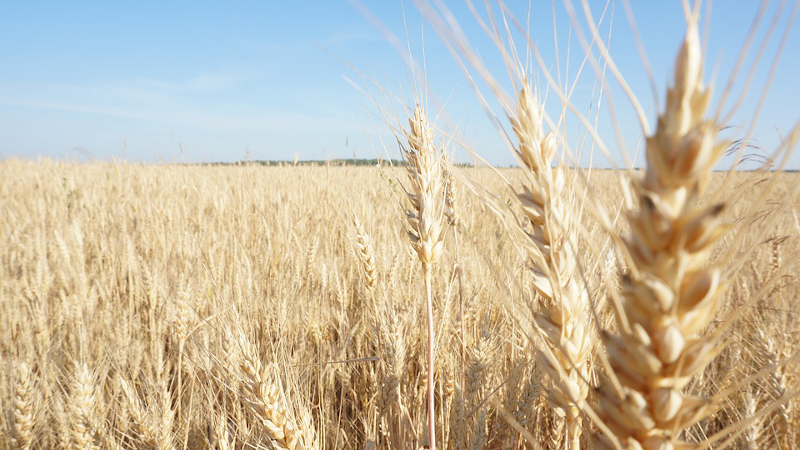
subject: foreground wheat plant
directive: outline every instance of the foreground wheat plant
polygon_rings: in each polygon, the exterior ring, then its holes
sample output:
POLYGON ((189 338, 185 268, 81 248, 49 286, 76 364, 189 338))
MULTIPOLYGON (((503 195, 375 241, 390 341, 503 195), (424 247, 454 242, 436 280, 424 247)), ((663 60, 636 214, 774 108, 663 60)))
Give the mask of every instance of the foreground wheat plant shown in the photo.
POLYGON ((621 392, 612 393, 609 388, 600 398, 600 411, 605 422, 624 446, 631 449, 661 449, 684 448, 678 434, 707 414, 711 406, 707 399, 686 395, 683 390, 712 359, 718 350, 718 341, 698 334, 708 327, 720 302, 721 285, 719 270, 706 268, 710 249, 728 227, 717 223, 723 205, 700 206, 699 201, 711 171, 726 146, 717 140, 719 125, 704 118, 712 91, 702 84, 702 57, 696 16, 688 17, 685 38, 677 58, 673 87, 668 90, 665 111, 660 115, 655 133, 646 139, 647 168, 643 178, 633 181, 639 200, 639 210, 629 215, 631 233, 624 242, 629 258, 629 272, 624 276, 622 310, 617 310, 620 335, 607 334, 604 340, 613 372, 621 386, 621 392))
POLYGON ((541 362, 554 382, 548 398, 566 422, 569 448, 579 450, 582 431, 580 411, 589 391, 587 383, 589 359, 593 350, 593 340, 588 323, 589 307, 587 291, 577 269, 576 246, 571 240, 576 233, 572 223, 576 215, 574 205, 567 192, 565 167, 552 168, 551 164, 556 148, 556 140, 552 132, 545 134, 543 128, 543 108, 532 93, 529 85, 526 81, 518 97, 517 118, 509 117, 519 142, 518 155, 528 175, 529 183, 518 197, 533 230, 526 234, 530 240, 527 246, 532 262, 533 284, 541 304, 535 320, 549 350, 541 353, 541 362))
POLYGON ((418 105, 409 121, 410 129, 407 133, 408 146, 403 147, 408 164, 407 171, 411 186, 408 196, 413 209, 407 212, 410 238, 414 249, 422 265, 426 294, 428 337, 427 353, 428 375, 428 393, 427 397, 428 417, 428 428, 431 450, 435 450, 434 364, 434 329, 431 284, 431 267, 440 257, 443 251, 443 216, 445 212, 444 200, 441 192, 443 179, 443 175, 438 153, 433 141, 433 131, 423 110, 418 105))

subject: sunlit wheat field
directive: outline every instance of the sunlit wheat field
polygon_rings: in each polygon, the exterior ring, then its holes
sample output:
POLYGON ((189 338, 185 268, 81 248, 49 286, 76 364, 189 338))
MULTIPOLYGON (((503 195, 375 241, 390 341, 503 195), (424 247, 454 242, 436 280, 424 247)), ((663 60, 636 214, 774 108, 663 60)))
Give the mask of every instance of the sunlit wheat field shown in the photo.
MULTIPOLYGON (((408 243, 401 206, 403 170, 386 167, 304 167, 147 165, 8 160, 0 164, 2 289, 0 299, 0 405, 9 415, 2 423, 0 448, 12 448, 12 438, 25 431, 32 448, 375 448, 417 448, 425 435, 424 298, 420 267, 408 243), (368 240, 371 261, 368 274, 353 221, 357 217, 368 240)), ((459 222, 444 235, 445 250, 432 275, 436 333, 435 377, 441 445, 451 448, 517 448, 528 444, 504 418, 509 415, 544 448, 556 448, 563 439, 556 416, 545 399, 546 373, 538 363, 523 320, 533 293, 527 260, 501 221, 477 197, 458 191, 459 222)), ((753 208, 781 216, 762 230, 760 217, 735 237, 757 247, 728 287, 719 316, 726 316, 762 288, 770 291, 726 334, 727 347, 688 389, 698 393, 718 393, 798 350, 797 216, 792 210, 772 208, 800 181, 795 174, 738 173, 734 177, 735 200, 725 215, 734 220, 753 208), (778 177, 772 196, 753 204, 765 178, 778 177)), ((745 426, 761 448, 788 448, 800 431, 800 422, 787 395, 800 388, 796 366, 777 367, 725 396, 715 414, 687 430, 689 439, 699 441, 783 399, 780 405, 745 426)), ((589 289, 597 291, 600 277, 618 277, 615 252, 607 245, 602 261, 582 250, 589 289)), ((619 205, 618 172, 595 171, 590 178, 594 193, 608 206, 619 205)), ((498 194, 498 204, 512 204, 512 196, 491 170, 465 168, 461 176, 498 194)), ((588 235, 602 245, 606 237, 594 224, 587 222, 588 235)), ((501 170, 508 179, 522 179, 521 169, 501 170)), ((724 175, 717 173, 711 184, 719 185, 724 175)))

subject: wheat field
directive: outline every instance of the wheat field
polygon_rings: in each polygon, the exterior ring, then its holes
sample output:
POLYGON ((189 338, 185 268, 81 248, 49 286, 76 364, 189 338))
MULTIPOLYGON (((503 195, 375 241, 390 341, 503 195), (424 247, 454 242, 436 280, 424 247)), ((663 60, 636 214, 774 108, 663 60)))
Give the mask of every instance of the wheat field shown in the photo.
POLYGON ((533 40, 501 3, 481 25, 500 53, 509 81, 500 83, 462 32, 444 5, 413 2, 456 59, 518 166, 503 170, 477 162, 484 149, 471 149, 430 104, 428 87, 407 43, 411 98, 391 92, 356 68, 363 90, 395 139, 380 144, 403 159, 365 167, 338 163, 146 164, 7 158, 0 165, 0 449, 254 449, 451 450, 591 449, 606 450, 795 449, 800 447, 800 312, 797 274, 800 267, 800 175, 782 170, 800 137, 800 124, 780 136, 777 148, 762 150, 754 129, 768 89, 753 107, 746 95, 767 47, 774 53, 769 74, 757 79, 768 86, 795 17, 782 21, 783 2, 763 31, 758 17, 739 61, 754 70, 734 68, 719 92, 708 78, 699 3, 682 2, 686 28, 671 65, 673 71, 651 114, 641 104, 614 63, 585 1, 590 44, 580 32, 583 23, 571 16, 597 85, 613 82, 631 104, 640 139, 635 150, 640 168, 606 170, 581 168, 582 152, 628 155, 620 122, 629 120, 595 103, 614 94, 592 89, 588 112, 579 110, 568 79, 554 81, 533 40), (473 156, 475 164, 453 164, 457 148, 473 156), (544 103, 552 92, 562 116, 551 117, 544 103), (603 111, 610 112, 614 138, 597 118, 603 111), (764 161, 760 170, 737 170, 739 162, 764 161))
MULTIPOLYGON (((347 448, 418 448, 426 443, 424 289, 421 268, 405 234, 401 169, 369 167, 301 167, 148 165, 7 160, 0 164, 2 291, 0 299, 0 406, 8 418, 0 423, 0 448, 347 448)), ((535 292, 526 257, 508 228, 479 198, 458 190, 459 222, 444 233, 444 252, 432 272, 438 443, 443 448, 563 448, 565 422, 546 402, 547 372, 538 360, 526 321, 535 292)), ((738 448, 790 448, 800 435, 800 422, 791 396, 800 386, 796 364, 779 365, 758 376, 757 371, 798 352, 797 217, 784 196, 800 181, 795 174, 734 173, 731 218, 755 221, 725 240, 741 239, 741 248, 755 248, 726 291, 720 318, 729 314, 761 289, 769 292, 725 333, 726 348, 687 389, 707 396, 733 388, 711 415, 687 430, 684 439, 697 442, 751 416, 731 443, 738 448), (767 201, 753 206, 764 179, 778 178, 767 201), (752 383, 736 385, 755 373, 752 383)), ((607 247, 602 262, 583 252, 589 290, 601 292, 599 277, 619 278, 615 253, 607 247)), ((512 203, 513 195, 491 170, 463 168, 459 178, 497 193, 499 204, 512 203)), ((591 178, 602 201, 612 205, 619 199, 618 172, 596 171, 591 178)), ((603 229, 587 222, 589 237, 604 242, 603 229)), ((582 440, 591 446, 593 425, 584 418, 582 440)), ((510 179, 522 179, 520 168, 500 171, 510 179)), ((603 370, 596 361, 589 370, 595 380, 603 370)), ((711 185, 718 185, 725 174, 716 174, 711 185)))

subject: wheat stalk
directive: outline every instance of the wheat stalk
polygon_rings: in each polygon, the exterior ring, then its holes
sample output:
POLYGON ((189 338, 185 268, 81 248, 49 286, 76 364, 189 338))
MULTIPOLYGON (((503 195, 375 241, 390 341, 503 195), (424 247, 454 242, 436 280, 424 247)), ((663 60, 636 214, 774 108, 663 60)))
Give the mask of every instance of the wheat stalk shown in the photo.
POLYGON ((554 383, 549 389, 549 399, 565 418, 570 448, 579 450, 582 431, 580 411, 588 393, 588 366, 594 343, 588 322, 589 311, 587 290, 577 269, 577 260, 571 235, 578 229, 572 223, 575 219, 575 209, 566 189, 566 167, 554 169, 551 165, 556 149, 555 137, 552 132, 545 134, 543 127, 543 109, 526 81, 519 94, 516 118, 510 117, 513 129, 519 141, 518 155, 528 174, 529 183, 518 196, 523 210, 532 228, 532 232, 526 233, 530 241, 527 247, 532 263, 533 285, 542 304, 534 319, 552 355, 542 351, 540 358, 554 383))
POLYGON ((675 448, 679 432, 704 417, 711 407, 705 399, 686 395, 682 391, 698 372, 702 371, 718 350, 718 343, 711 337, 695 336, 709 325, 719 304, 721 286, 719 270, 705 268, 710 248, 728 227, 716 223, 723 205, 700 206, 698 202, 712 168, 726 147, 724 143, 717 142, 718 124, 704 118, 712 92, 702 85, 702 58, 696 17, 691 17, 676 64, 674 86, 668 90, 665 111, 660 115, 655 133, 646 142, 647 167, 643 178, 633 181, 639 200, 639 210, 629 214, 631 233, 624 242, 630 260, 629 271, 623 278, 622 310, 618 310, 620 334, 603 336, 611 366, 622 388, 622 395, 603 394, 600 400, 600 412, 605 422, 621 442, 631 448, 675 448))

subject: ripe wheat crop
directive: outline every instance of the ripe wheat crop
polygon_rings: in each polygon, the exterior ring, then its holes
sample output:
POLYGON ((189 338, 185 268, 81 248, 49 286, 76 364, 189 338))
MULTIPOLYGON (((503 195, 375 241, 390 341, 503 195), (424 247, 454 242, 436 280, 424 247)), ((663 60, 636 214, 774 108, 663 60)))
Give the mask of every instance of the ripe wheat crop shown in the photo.
MULTIPOLYGON (((398 185, 388 186, 376 168, 330 167, 209 167, 78 164, 8 160, 0 164, 2 276, 0 401, 6 414, 0 439, 1 448, 70 448, 86 442, 99 448, 225 448, 316 445, 320 448, 409 447, 422 445, 427 428, 425 290, 417 253, 411 251, 396 200, 403 193, 398 185), (355 238, 350 211, 357 211, 373 256, 355 238), (312 265, 305 250, 316 239, 319 243, 312 265), (292 433, 293 440, 282 440, 275 424, 292 433)), ((548 403, 549 369, 541 364, 505 302, 507 276, 521 277, 519 301, 536 295, 536 277, 527 270, 529 259, 508 242, 509 233, 479 199, 462 195, 458 212, 464 225, 460 243, 464 312, 459 313, 454 241, 444 238, 444 251, 432 275, 437 433, 440 447, 507 447, 525 440, 504 418, 508 413, 545 448, 565 438, 554 425, 561 420, 548 403)), ((791 278, 797 271, 797 241, 790 237, 774 245, 760 245, 724 298, 719 317, 730 313, 754 293, 766 288, 771 292, 736 324, 728 345, 689 387, 694 394, 715 393, 797 352, 797 288, 791 278)), ((797 369, 784 365, 725 399, 715 416, 689 429, 688 439, 699 439, 745 418, 749 402, 762 409, 798 390, 797 369)), ((789 400, 753 424, 760 445, 787 445, 800 431, 794 400, 789 400)), ((769 236, 797 236, 796 223, 790 210, 780 210, 769 236)), ((466 177, 502 192, 506 190, 489 169, 469 169, 466 177)), ((614 172, 596 173, 600 197, 617 195, 614 172)), ((775 197, 794 191, 799 179, 794 174, 780 174, 775 197)), ((747 189, 762 176, 742 172, 735 182, 747 189)), ((521 169, 506 169, 503 174, 522 185, 527 179, 521 169)), ((747 192, 727 212, 752 208, 747 192)), ((763 230, 751 228, 742 239, 762 239, 763 230)), ((709 179, 710 190, 723 183, 721 173, 709 179)), ((515 202, 515 192, 509 190, 504 201, 515 202)))
MULTIPOLYGON (((511 60, 514 88, 507 97, 485 66, 438 13, 417 4, 467 68, 475 69, 500 101, 507 145, 521 167, 508 169, 453 165, 446 152, 459 142, 440 127, 430 106, 409 101, 393 130, 404 166, 355 167, 344 165, 150 165, 6 159, 0 167, 0 449, 432 449, 609 448, 634 449, 735 448, 798 448, 799 353, 800 175, 778 171, 714 172, 716 161, 735 143, 723 137, 725 116, 713 112, 696 10, 686 7, 687 25, 663 105, 652 130, 642 121, 646 145, 642 171, 576 169, 566 127, 548 117, 532 70, 511 60)), ((552 85, 556 101, 569 101, 552 85)))

